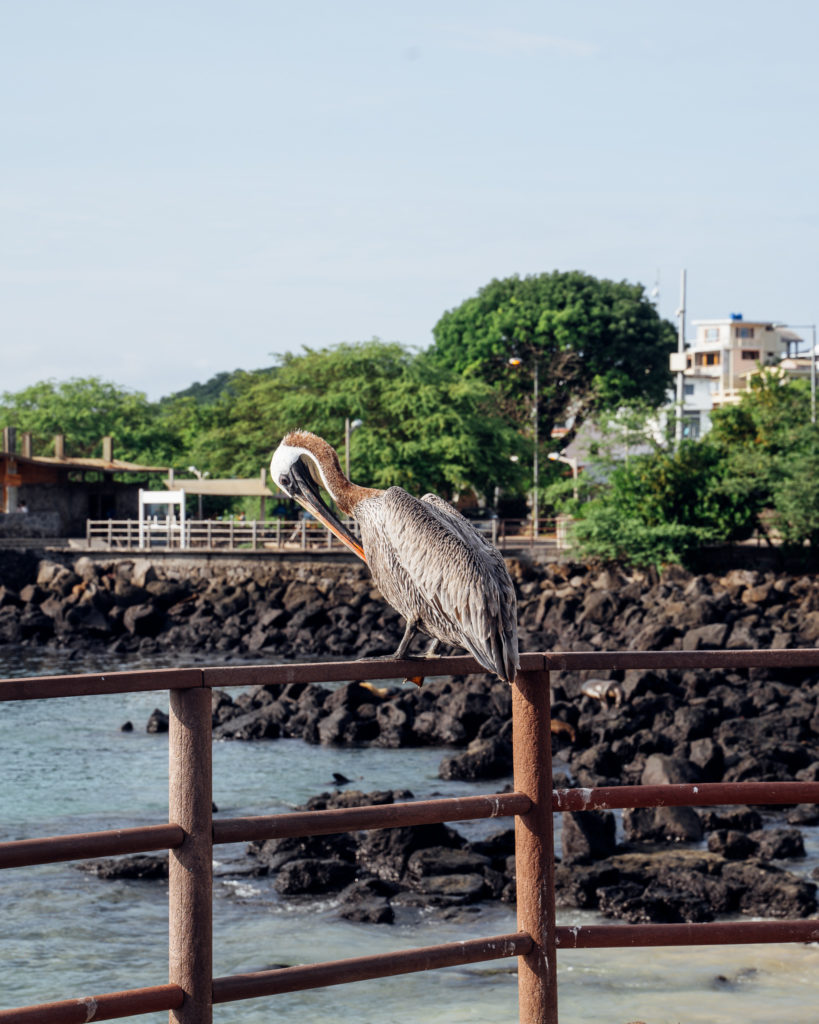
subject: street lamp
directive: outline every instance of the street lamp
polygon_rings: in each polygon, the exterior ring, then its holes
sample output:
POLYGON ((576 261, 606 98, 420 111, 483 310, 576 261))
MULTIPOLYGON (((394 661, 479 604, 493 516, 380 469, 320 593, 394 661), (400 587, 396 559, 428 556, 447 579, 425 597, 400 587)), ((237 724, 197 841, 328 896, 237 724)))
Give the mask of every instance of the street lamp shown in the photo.
MULTIPOLYGON (((539 419, 538 415, 539 393, 539 374, 537 358, 533 358, 533 406, 532 410, 534 442, 533 457, 533 538, 537 538, 539 531, 539 511, 538 506, 539 472, 538 454, 539 442, 539 419)), ((509 366, 518 367, 524 363, 520 357, 509 357, 508 362, 509 366)))
MULTIPOLYGON (((204 473, 200 471, 194 466, 188 466, 188 471, 194 474, 197 479, 201 481, 209 476, 209 472, 205 471, 204 473)), ((203 497, 200 492, 198 495, 198 519, 201 521, 203 517, 203 497)))
POLYGON ((566 456, 562 453, 549 453, 548 458, 551 460, 561 462, 570 466, 572 472, 573 482, 573 498, 578 501, 578 458, 566 456))
POLYGON ((363 425, 362 419, 354 419, 351 421, 350 417, 345 417, 345 475, 350 479, 350 448, 351 432, 363 425))

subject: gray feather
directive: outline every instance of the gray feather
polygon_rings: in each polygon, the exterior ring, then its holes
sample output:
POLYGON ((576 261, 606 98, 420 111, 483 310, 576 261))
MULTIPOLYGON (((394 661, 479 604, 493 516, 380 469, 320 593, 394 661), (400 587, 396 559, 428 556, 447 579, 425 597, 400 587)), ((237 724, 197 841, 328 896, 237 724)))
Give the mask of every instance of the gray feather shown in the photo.
POLYGON ((373 578, 386 600, 409 621, 414 621, 424 633, 447 644, 467 649, 484 668, 511 682, 519 666, 515 590, 501 555, 466 518, 436 495, 429 494, 419 501, 397 486, 358 503, 354 514, 360 524, 362 541, 373 578))

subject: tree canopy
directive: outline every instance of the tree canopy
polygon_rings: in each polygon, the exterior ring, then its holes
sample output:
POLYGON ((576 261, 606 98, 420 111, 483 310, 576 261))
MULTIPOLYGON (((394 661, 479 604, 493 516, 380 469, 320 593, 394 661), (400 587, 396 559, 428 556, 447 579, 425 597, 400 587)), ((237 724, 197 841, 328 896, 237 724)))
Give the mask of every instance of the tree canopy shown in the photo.
POLYGON ((469 377, 478 377, 496 385, 503 398, 506 413, 521 424, 531 410, 535 364, 540 375, 539 424, 542 438, 549 438, 554 427, 572 417, 575 429, 590 414, 641 399, 655 406, 662 403, 671 384, 667 358, 675 343, 673 326, 660 318, 641 286, 597 278, 578 272, 554 272, 492 281, 471 298, 444 314, 433 329, 435 343, 430 355, 440 364, 469 377), (509 363, 510 357, 521 360, 515 369, 509 363))
POLYGON ((692 561, 704 543, 743 540, 757 530, 772 539, 774 530, 787 548, 801 550, 804 545, 819 546, 819 430, 812 423, 808 382, 786 380, 773 369, 752 376, 750 386, 737 403, 712 412, 712 429, 700 442, 685 441, 676 449, 655 444, 652 450, 614 466, 608 464, 604 481, 586 503, 557 502, 578 517, 575 535, 581 551, 586 555, 638 564, 692 561))
POLYGON ((116 457, 129 461, 162 465, 172 463, 180 448, 179 438, 168 432, 167 425, 161 421, 158 407, 149 402, 144 393, 127 389, 95 377, 88 377, 59 382, 52 380, 43 381, 15 393, 5 392, 0 397, 0 417, 8 424, 33 434, 33 454, 52 454, 54 434, 65 434, 67 441, 67 453, 76 456, 98 457, 102 455, 101 438, 106 435, 114 436, 116 457))
POLYGON ((208 427, 197 440, 193 450, 208 456, 214 472, 256 475, 280 439, 289 429, 306 428, 326 438, 343 455, 345 419, 362 421, 351 440, 351 476, 359 483, 382 487, 398 484, 416 494, 432 488, 445 495, 470 487, 491 497, 494 486, 519 486, 520 467, 509 456, 520 453, 522 443, 518 432, 499 414, 493 390, 482 381, 467 379, 430 363, 428 359, 400 345, 376 340, 286 355, 279 366, 263 374, 247 374, 237 378, 229 400, 216 404, 208 427))

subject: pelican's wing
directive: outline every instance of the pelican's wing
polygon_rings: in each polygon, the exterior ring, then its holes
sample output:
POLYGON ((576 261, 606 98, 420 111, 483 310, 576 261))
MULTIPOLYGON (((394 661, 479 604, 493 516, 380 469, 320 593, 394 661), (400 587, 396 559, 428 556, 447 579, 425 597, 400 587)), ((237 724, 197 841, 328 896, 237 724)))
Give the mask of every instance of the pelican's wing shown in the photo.
POLYGON ((436 495, 427 495, 419 501, 400 488, 387 489, 382 497, 383 523, 396 557, 423 599, 447 619, 467 650, 487 669, 510 681, 514 679, 519 663, 518 653, 515 591, 501 554, 459 513, 436 495))

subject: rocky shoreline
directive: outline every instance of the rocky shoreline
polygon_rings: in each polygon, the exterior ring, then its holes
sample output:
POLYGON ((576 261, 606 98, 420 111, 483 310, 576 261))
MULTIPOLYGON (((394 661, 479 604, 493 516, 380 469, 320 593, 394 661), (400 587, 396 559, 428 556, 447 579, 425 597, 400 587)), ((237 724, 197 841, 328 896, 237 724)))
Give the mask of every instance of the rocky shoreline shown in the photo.
MULTIPOLYGON (((350 658, 391 653, 401 636, 402 622, 379 598, 364 567, 353 564, 253 564, 182 571, 143 559, 98 561, 83 556, 67 564, 46 560, 12 568, 0 561, 0 644, 50 645, 64 651, 95 646, 115 653, 171 650, 247 660, 350 658)), ((595 680, 586 673, 553 673, 553 749, 567 775, 555 784, 590 786, 642 783, 819 779, 819 676, 815 670, 613 671, 595 680)), ((564 813, 562 857, 556 872, 559 902, 630 920, 705 920, 725 912, 796 918, 817 913, 816 884, 783 868, 805 854, 800 826, 819 824, 816 808, 803 806, 773 817, 749 809, 728 811, 664 808, 623 812, 618 843, 611 812, 564 813)), ((819 584, 815 578, 735 569, 725 574, 633 573, 576 564, 531 565, 516 560, 509 565, 518 593, 522 650, 809 648, 819 639, 819 584)), ((484 675, 428 680, 423 687, 379 687, 353 680, 335 689, 310 683, 213 695, 214 733, 223 741, 298 737, 306 742, 336 745, 441 746, 441 778, 507 780, 511 771, 510 688, 484 675)), ((481 843, 467 843, 457 831, 440 826, 419 840, 400 830, 252 846, 248 870, 274 874, 282 894, 338 893, 342 912, 386 922, 396 901, 446 909, 489 899, 514 899, 513 848, 509 829, 481 843)), ((317 796, 315 807, 404 799, 407 795, 338 793, 317 796)))

